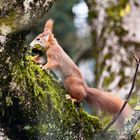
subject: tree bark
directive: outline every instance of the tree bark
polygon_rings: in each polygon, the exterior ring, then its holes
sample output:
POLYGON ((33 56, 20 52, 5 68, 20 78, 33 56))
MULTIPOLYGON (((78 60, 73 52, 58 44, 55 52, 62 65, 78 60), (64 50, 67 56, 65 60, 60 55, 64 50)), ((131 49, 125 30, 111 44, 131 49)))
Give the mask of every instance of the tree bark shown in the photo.
POLYGON ((30 27, 40 19, 48 10, 54 2, 54 0, 12 0, 2 0, 0 3, 0 56, 1 59, 0 62, 0 127, 4 130, 4 134, 13 139, 31 139, 74 139, 87 139, 92 137, 94 133, 98 132, 101 128, 101 124, 97 117, 91 116, 84 112, 81 107, 76 107, 69 102, 65 100, 65 91, 62 85, 50 74, 41 70, 39 66, 30 61, 30 57, 27 52, 28 52, 28 48, 25 44, 26 37, 29 33, 30 27))
POLYGON ((125 121, 124 125, 123 130, 120 134, 118 139, 121 140, 128 140, 133 139, 133 138, 137 133, 139 131, 139 127, 136 132, 135 132, 134 128, 136 124, 137 124, 140 119, 140 101, 139 101, 134 109, 134 110, 129 118, 125 121))

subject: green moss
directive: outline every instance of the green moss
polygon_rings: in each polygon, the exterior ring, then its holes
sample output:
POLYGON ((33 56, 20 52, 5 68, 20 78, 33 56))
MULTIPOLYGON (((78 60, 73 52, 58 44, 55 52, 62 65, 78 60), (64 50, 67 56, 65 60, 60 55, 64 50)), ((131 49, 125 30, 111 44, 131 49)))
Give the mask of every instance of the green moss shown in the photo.
POLYGON ((40 50, 42 50, 42 48, 40 44, 36 44, 32 47, 40 50))
POLYGON ((133 94, 131 98, 129 99, 129 103, 131 106, 135 106, 137 102, 137 99, 140 97, 136 94, 133 94))
MULTIPOLYGON (((78 107, 73 104, 69 101, 65 99, 65 90, 58 81, 54 79, 52 75, 47 72, 43 71, 38 65, 31 61, 31 57, 27 56, 23 62, 23 60, 19 61, 19 63, 13 67, 12 71, 12 75, 13 79, 12 78, 11 84, 13 91, 9 95, 8 99, 13 99, 14 96, 18 101, 18 106, 22 107, 22 111, 19 113, 22 115, 21 120, 26 120, 22 127, 22 131, 31 139, 35 138, 36 133, 41 139, 44 137, 49 139, 50 135, 55 139, 57 138, 60 139, 68 138, 71 139, 76 139, 80 137, 82 132, 82 138, 90 138, 101 129, 102 125, 97 117, 91 116, 82 110, 82 106, 78 107)), ((12 107, 10 100, 7 100, 12 107)), ((10 120, 14 119, 16 118, 13 118, 10 120)), ((14 105, 14 99, 13 102, 14 105)))
POLYGON ((96 133, 101 130, 102 126, 102 125, 97 117, 93 116, 90 115, 82 110, 81 114, 82 112, 81 116, 82 115, 83 130, 83 131, 87 138, 91 138, 91 136, 95 133, 96 133))
POLYGON ((114 20, 119 20, 120 16, 121 18, 120 14, 121 10, 125 9, 126 5, 128 2, 128 0, 121 0, 117 3, 119 4, 113 3, 115 2, 110 2, 110 7, 108 7, 107 6, 106 11, 108 15, 109 16, 114 20))
POLYGON ((44 57, 46 53, 44 48, 39 44, 35 44, 32 49, 32 53, 39 54, 41 56, 43 56, 44 54, 44 57))
MULTIPOLYGON (((18 13, 17 15, 16 9, 11 9, 11 10, 8 15, 5 16, 7 17, 3 16, 5 17, 1 16, 0 19, 0 26, 4 25, 3 24, 7 26, 11 27, 12 30, 15 30, 17 25, 18 17, 18 13)), ((1 29, 0 31, 1 33, 1 29)))
POLYGON ((6 102, 7 106, 12 106, 13 105, 13 101, 12 101, 11 97, 6 96, 8 97, 6 97, 6 102))
POLYGON ((139 140, 140 138, 140 133, 138 131, 140 127, 140 122, 137 122, 137 123, 133 129, 133 132, 132 136, 134 140, 139 140))

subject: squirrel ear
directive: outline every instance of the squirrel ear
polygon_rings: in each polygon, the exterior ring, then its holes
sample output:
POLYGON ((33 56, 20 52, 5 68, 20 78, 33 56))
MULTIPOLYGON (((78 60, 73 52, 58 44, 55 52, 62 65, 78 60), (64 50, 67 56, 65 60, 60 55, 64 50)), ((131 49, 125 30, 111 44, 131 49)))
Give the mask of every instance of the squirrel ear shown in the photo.
POLYGON ((51 19, 47 20, 44 28, 44 31, 48 30, 48 29, 52 31, 53 27, 53 21, 54 20, 51 19))

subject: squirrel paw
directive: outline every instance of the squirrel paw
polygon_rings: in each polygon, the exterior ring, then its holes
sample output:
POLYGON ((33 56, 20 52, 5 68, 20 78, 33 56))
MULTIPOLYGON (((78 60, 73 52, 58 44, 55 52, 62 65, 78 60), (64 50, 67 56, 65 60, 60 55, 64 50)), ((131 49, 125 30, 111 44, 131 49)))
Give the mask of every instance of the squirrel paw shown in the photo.
POLYGON ((65 96, 67 100, 71 100, 72 104, 79 102, 74 98, 73 98, 68 94, 65 95, 65 96))
POLYGON ((68 98, 68 100, 72 98, 69 94, 66 94, 65 96, 67 100, 68 98))
POLYGON ((47 69, 45 64, 43 67, 42 65, 42 70, 46 70, 47 69))

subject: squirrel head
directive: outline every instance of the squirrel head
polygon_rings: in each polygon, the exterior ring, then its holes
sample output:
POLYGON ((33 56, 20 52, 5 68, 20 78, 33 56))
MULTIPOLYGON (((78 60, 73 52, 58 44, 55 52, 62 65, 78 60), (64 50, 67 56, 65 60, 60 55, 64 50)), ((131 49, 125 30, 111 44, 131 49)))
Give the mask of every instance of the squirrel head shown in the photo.
POLYGON ((38 44, 39 45, 46 50, 50 45, 51 42, 53 38, 52 30, 53 26, 53 20, 49 19, 50 20, 47 20, 45 25, 43 33, 39 34, 31 43, 30 45, 31 49, 35 47, 34 46, 38 44))
POLYGON ((41 62, 37 60, 39 60, 39 58, 45 59, 46 55, 46 52, 47 50, 50 46, 53 39, 52 28, 53 30, 53 20, 49 19, 50 20, 47 20, 45 25, 43 33, 39 34, 31 43, 30 45, 32 54, 33 56, 37 56, 32 58, 37 59, 33 61, 35 61, 38 62, 36 61, 41 62))

